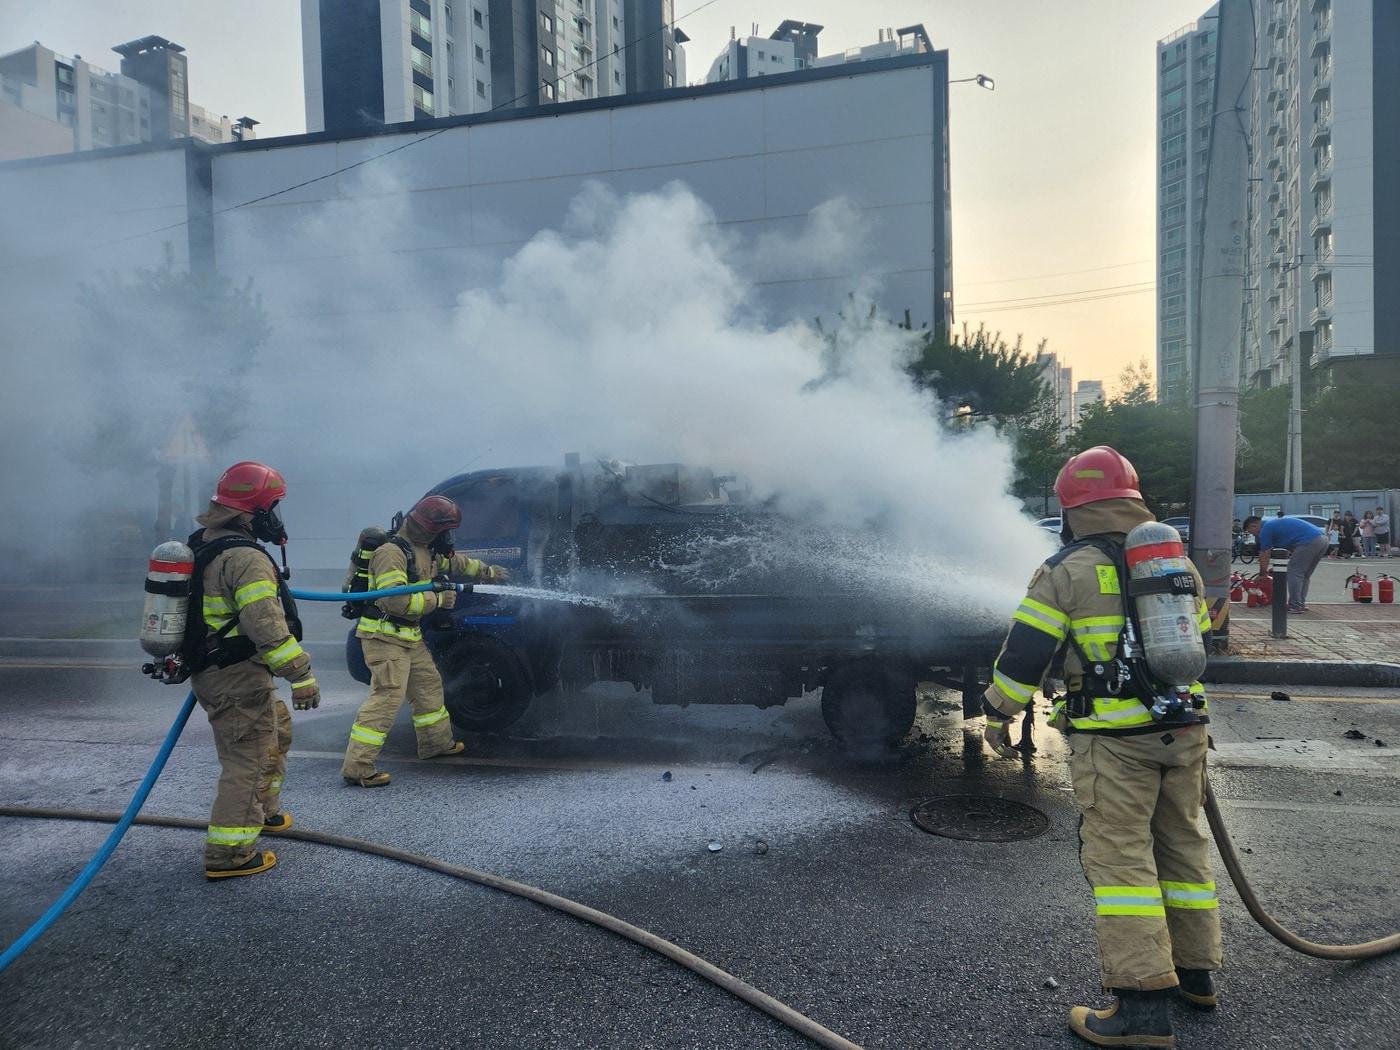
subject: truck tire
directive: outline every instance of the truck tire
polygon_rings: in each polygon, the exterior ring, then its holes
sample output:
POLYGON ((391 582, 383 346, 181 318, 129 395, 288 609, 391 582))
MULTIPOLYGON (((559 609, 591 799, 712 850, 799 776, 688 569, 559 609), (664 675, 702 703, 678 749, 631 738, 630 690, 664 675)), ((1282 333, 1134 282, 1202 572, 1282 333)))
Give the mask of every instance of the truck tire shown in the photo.
POLYGON ((916 709, 916 682, 914 676, 903 669, 890 667, 872 660, 862 660, 840 665, 831 672, 823 687, 821 701, 823 718, 837 740, 849 746, 894 746, 905 737, 913 725, 916 709))
POLYGON ((466 733, 501 730, 515 723, 526 711, 533 692, 528 674, 515 654, 505 645, 488 638, 469 638, 458 641, 445 651, 439 659, 439 669, 444 681, 445 702, 453 724, 466 733))

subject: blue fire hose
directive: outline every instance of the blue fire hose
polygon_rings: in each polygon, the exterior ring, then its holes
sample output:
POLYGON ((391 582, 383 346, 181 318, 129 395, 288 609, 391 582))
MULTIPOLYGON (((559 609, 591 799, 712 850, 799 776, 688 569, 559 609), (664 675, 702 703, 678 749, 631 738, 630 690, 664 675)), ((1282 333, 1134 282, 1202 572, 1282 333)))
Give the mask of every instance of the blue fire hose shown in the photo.
MULTIPOLYGON (((191 689, 156 756, 118 822, 92 859, 48 910, 0 955, 1 974, 52 925, 84 890, 113 853, 143 806, 184 728, 196 702, 195 694, 191 689)), ((354 600, 361 601, 438 589, 466 590, 470 585, 429 582, 354 594, 354 600)), ((292 589, 292 594, 296 599, 312 601, 344 601, 350 596, 342 592, 317 592, 292 589)))

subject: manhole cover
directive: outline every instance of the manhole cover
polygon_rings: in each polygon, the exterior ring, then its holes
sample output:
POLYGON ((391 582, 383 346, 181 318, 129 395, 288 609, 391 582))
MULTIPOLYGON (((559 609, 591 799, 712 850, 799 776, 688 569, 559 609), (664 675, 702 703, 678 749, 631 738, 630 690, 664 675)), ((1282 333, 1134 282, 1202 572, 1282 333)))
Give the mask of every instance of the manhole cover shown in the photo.
POLYGON ((1049 819, 1044 813, 1028 805, 995 797, 972 795, 950 795, 932 798, 915 806, 911 812, 912 821, 924 831, 944 837, 964 840, 1004 842, 1034 838, 1049 829, 1049 819))

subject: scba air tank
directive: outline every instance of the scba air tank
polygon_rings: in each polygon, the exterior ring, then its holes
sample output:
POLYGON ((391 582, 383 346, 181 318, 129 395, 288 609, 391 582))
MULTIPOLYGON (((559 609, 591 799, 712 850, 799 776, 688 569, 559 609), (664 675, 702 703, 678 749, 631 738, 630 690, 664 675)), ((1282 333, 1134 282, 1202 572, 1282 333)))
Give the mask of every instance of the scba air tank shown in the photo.
POLYGON ((1140 629, 1143 655, 1154 676, 1168 685, 1184 688, 1197 681, 1205 671, 1207 658, 1197 619, 1195 579, 1180 536, 1172 526, 1157 522, 1146 522, 1133 529, 1125 540, 1125 558, 1130 578, 1129 590, 1132 595, 1140 629))
POLYGON ((182 542, 172 540, 161 544, 152 552, 145 584, 145 598, 140 643, 148 654, 160 658, 174 655, 180 648, 184 639, 195 556, 190 548, 182 542))

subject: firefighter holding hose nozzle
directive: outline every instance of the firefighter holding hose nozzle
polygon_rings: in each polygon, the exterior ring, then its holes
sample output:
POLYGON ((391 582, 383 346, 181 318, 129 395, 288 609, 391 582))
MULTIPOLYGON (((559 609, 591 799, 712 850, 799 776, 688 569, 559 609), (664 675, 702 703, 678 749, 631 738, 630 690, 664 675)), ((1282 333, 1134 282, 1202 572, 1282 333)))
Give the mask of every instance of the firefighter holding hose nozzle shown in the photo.
POLYGON ((1069 735, 1071 780, 1082 810, 1080 862, 1094 892, 1102 987, 1116 998, 1108 1009, 1071 1008, 1072 1031, 1096 1046, 1175 1046, 1168 1001, 1174 996, 1201 1010, 1217 1005, 1212 973, 1221 967, 1221 931, 1207 837, 1200 827, 1207 751, 1206 700, 1199 678, 1205 667, 1210 621, 1199 573, 1186 557, 1176 530, 1158 523, 1141 498, 1134 466, 1112 448, 1100 445, 1070 458, 1055 482, 1063 510, 1067 545, 1038 568, 1017 611, 984 698, 986 744, 1002 757, 1021 757, 1009 742, 1007 724, 1029 704, 1048 671, 1062 667, 1069 694, 1055 705, 1051 723, 1069 735))
MULTIPOLYGON (((457 592, 444 589, 383 598, 374 603, 362 603, 356 629, 371 676, 370 694, 355 716, 341 772, 348 783, 364 787, 380 787, 390 783, 390 774, 375 769, 375 762, 400 706, 409 701, 420 760, 462 753, 465 744, 454 740, 440 675, 423 641, 421 621, 433 612, 453 608, 457 592)), ((368 591, 406 586, 446 574, 466 576, 487 584, 508 581, 509 571, 454 552, 452 530, 461 524, 460 510, 452 500, 436 494, 422 498, 368 558, 368 591)))

